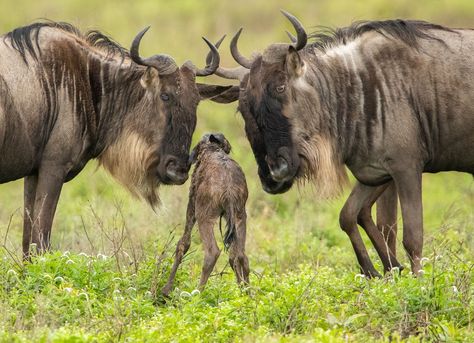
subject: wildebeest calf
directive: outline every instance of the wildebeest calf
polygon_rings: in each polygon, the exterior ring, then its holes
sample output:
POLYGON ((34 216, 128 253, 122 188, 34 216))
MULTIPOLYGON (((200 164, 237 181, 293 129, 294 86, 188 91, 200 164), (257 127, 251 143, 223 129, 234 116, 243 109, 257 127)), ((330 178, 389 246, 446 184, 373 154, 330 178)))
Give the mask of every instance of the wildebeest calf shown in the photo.
POLYGON ((190 246, 192 228, 197 220, 205 254, 199 287, 203 289, 211 273, 220 254, 220 250, 215 239, 213 228, 218 219, 224 217, 226 221, 226 231, 224 235, 224 247, 229 250, 229 262, 235 273, 238 283, 244 282, 248 284, 249 268, 248 259, 245 253, 246 227, 246 213, 245 206, 248 196, 248 192, 244 174, 238 164, 228 156, 232 147, 222 133, 205 134, 190 155, 191 163, 196 163, 191 183, 185 228, 184 234, 177 245, 174 264, 168 281, 162 290, 163 295, 168 295, 171 289, 179 265, 190 246))

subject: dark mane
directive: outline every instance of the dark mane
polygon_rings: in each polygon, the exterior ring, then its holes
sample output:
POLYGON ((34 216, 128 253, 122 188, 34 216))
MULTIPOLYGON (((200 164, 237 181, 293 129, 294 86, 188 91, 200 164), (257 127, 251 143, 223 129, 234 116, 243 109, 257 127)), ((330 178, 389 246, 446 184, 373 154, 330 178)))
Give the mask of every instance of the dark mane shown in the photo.
POLYGON ((10 39, 12 47, 20 53, 26 64, 27 62, 26 53, 29 53, 34 59, 38 59, 37 52, 39 50, 39 33, 41 29, 45 27, 57 29, 74 35, 85 40, 90 46, 98 48, 103 51, 106 52, 107 56, 119 54, 123 58, 129 55, 128 50, 123 47, 112 39, 99 31, 95 30, 88 31, 85 35, 76 27, 68 23, 62 22, 46 21, 44 22, 38 22, 30 25, 17 28, 6 34, 3 40, 10 39))
POLYGON ((346 44, 367 32, 374 31, 387 37, 399 40, 413 48, 418 48, 418 39, 429 39, 441 42, 443 41, 431 35, 427 31, 433 29, 453 32, 452 30, 443 26, 423 21, 406 20, 396 19, 397 20, 375 21, 359 21, 354 23, 348 27, 334 29, 325 27, 313 33, 309 37, 312 42, 306 46, 309 48, 315 48, 323 52, 332 47, 337 45, 346 44))

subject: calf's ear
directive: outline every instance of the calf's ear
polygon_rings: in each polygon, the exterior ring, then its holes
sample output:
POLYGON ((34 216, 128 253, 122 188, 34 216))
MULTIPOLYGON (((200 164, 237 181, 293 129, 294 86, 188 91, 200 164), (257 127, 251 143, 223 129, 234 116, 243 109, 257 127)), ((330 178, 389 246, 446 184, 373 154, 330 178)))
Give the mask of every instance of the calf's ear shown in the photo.
POLYGON ((304 63, 300 56, 298 52, 294 47, 290 45, 286 58, 286 67, 288 74, 292 77, 299 77, 303 75, 304 69, 304 63))
POLYGON ((143 75, 140 80, 140 83, 143 88, 147 89, 154 85, 158 85, 159 83, 159 75, 158 71, 154 68, 152 67, 148 67, 143 75))
POLYGON ((201 100, 210 99, 208 100, 214 101, 220 103, 229 103, 238 100, 239 87, 231 85, 225 86, 214 85, 204 84, 197 83, 197 85, 201 100))

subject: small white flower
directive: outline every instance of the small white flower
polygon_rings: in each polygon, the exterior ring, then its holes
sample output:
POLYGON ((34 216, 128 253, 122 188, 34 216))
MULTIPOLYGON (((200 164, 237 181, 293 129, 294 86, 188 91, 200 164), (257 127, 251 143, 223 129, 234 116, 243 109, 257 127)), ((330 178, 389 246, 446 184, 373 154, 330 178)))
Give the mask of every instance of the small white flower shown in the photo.
POLYGON ((423 286, 419 288, 424 292, 425 290, 426 292, 426 288, 423 286))
POLYGON ((80 296, 84 296, 85 297, 87 301, 89 301, 89 297, 87 293, 83 292, 80 292, 82 293, 78 294, 79 298, 80 296))
POLYGON ((354 280, 360 279, 362 280, 366 278, 367 277, 363 274, 357 274, 354 276, 354 280))
POLYGON ((89 257, 86 253, 82 252, 81 252, 77 255, 85 257, 89 258, 87 257, 89 257))
POLYGON ((69 293, 70 293, 74 290, 73 289, 69 287, 65 287, 67 288, 64 288, 64 292, 65 291, 69 293))
POLYGON ((64 282, 64 278, 60 276, 58 276, 53 280, 56 282, 60 282, 60 283, 64 282))
POLYGON ((106 255, 99 253, 98 255, 97 253, 97 258, 99 259, 106 260, 108 257, 106 255))
POLYGON ((69 257, 70 252, 68 251, 64 251, 62 255, 62 257, 69 257))
POLYGON ((190 298, 191 296, 191 294, 189 292, 185 291, 184 291, 180 293, 180 297, 183 298, 190 298))
POLYGON ((384 288, 382 292, 385 294, 386 292, 387 294, 388 289, 384 288))
POLYGON ((456 286, 454 285, 453 284, 452 289, 454 293, 458 293, 458 290, 456 286))
POLYGON ((114 282, 120 282, 123 280, 119 277, 115 277, 111 280, 114 282))
POLYGON ((145 297, 150 298, 152 298, 152 292, 148 291, 147 291, 144 293, 145 297))
POLYGON ((74 261, 69 259, 69 260, 66 261, 66 264, 75 264, 75 262, 74 261))
POLYGON ((443 255, 437 255, 435 258, 435 260, 438 260, 443 258, 443 255))
POLYGON ((136 292, 136 288, 132 287, 130 287, 126 290, 129 292, 136 292))
POLYGON ((424 257, 420 259, 420 262, 421 266, 424 266, 426 262, 429 262, 429 258, 428 257, 424 257))
POLYGON ((112 292, 115 294, 119 294, 122 292, 118 289, 116 289, 112 292))
POLYGON ((7 275, 12 275, 16 276, 17 274, 17 272, 15 270, 11 269, 10 268, 7 272, 7 275))
POLYGON ((191 293, 192 296, 196 296, 200 294, 200 291, 198 289, 194 289, 191 293))

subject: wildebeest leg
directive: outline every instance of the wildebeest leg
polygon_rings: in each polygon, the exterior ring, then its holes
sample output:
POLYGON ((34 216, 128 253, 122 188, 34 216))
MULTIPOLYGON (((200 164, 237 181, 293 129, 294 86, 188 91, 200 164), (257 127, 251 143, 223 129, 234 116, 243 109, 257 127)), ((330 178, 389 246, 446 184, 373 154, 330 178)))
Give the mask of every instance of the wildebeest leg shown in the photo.
POLYGON ((191 237, 192 229, 196 221, 195 216, 195 210, 194 201, 190 200, 188 203, 185 228, 183 235, 179 241, 176 248, 174 263, 169 277, 166 285, 162 289, 162 295, 168 296, 172 288, 176 274, 178 268, 181 262, 183 257, 187 252, 191 244, 191 237))
POLYGON ((350 195, 343 207, 340 213, 340 227, 348 234, 363 274, 369 277, 379 277, 380 275, 376 270, 371 261, 358 229, 357 223, 358 217, 361 211, 373 198, 375 193, 381 190, 377 187, 370 187, 357 182, 350 195))
POLYGON ((37 185, 38 181, 37 175, 32 175, 24 178, 24 207, 23 230, 23 238, 22 243, 23 255, 23 259, 27 260, 29 257, 32 229, 34 214, 33 212, 37 185))
POLYGON ((41 167, 38 176, 38 182, 36 190, 33 214, 34 213, 31 238, 32 238, 32 243, 36 244, 37 251, 44 252, 50 248, 50 236, 52 223, 62 187, 66 173, 62 169, 51 167, 41 167))
POLYGON ((360 226, 365 230, 381 259, 384 266, 384 271, 390 271, 394 267, 402 268, 401 264, 397 261, 396 257, 388 247, 385 238, 381 232, 376 226, 372 218, 371 209, 376 200, 380 199, 380 196, 386 192, 391 183, 387 183, 387 184, 377 187, 375 191, 370 195, 358 215, 357 220, 360 226))
POLYGON ((421 263, 423 243, 423 220, 422 197, 422 173, 418 171, 413 171, 407 170, 393 174, 393 178, 395 182, 400 199, 403 223, 403 245, 410 259, 412 271, 417 276, 421 269, 421 263))
POLYGON ((220 250, 217 245, 214 234, 213 227, 213 220, 207 219, 201 222, 198 218, 198 225, 200 234, 202 241, 204 252, 204 259, 200 281, 199 285, 199 289, 203 290, 220 254, 220 250))
POLYGON ((248 259, 245 253, 246 231, 246 215, 245 210, 240 216, 236 216, 234 220, 235 226, 236 228, 234 240, 231 244, 229 251, 229 263, 233 270, 236 276, 237 282, 239 284, 243 282, 248 285, 249 281, 249 264, 248 259))
POLYGON ((393 256, 396 256, 396 249, 397 227, 397 205, 398 197, 395 184, 392 180, 387 188, 377 200, 376 203, 377 207, 376 211, 377 215, 377 226, 379 230, 382 234, 393 256))

